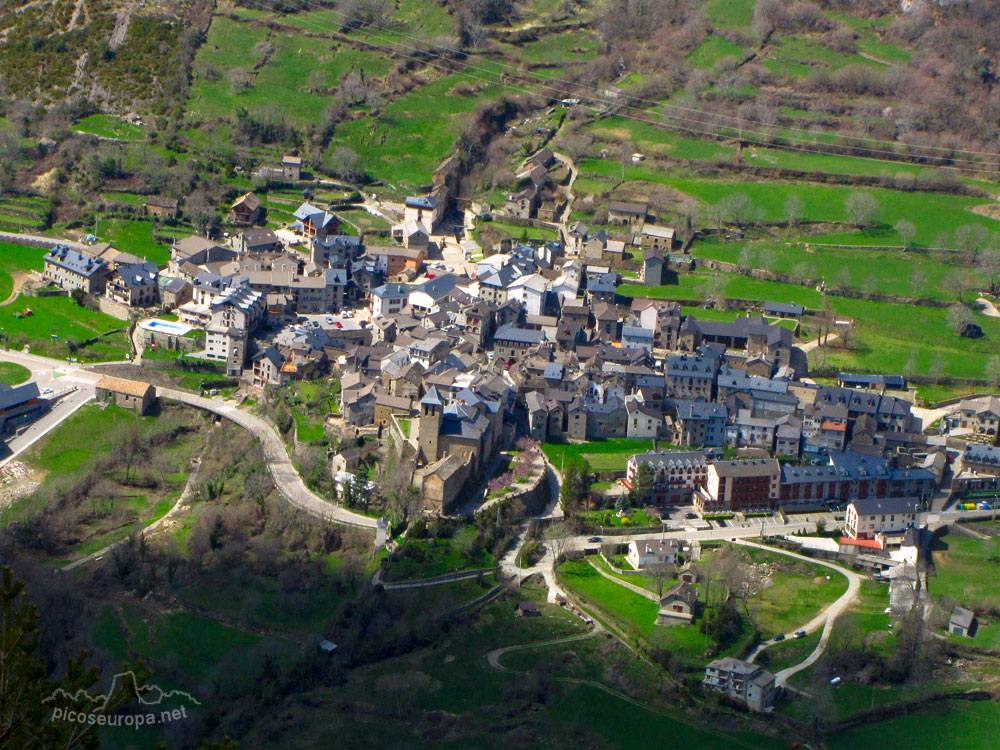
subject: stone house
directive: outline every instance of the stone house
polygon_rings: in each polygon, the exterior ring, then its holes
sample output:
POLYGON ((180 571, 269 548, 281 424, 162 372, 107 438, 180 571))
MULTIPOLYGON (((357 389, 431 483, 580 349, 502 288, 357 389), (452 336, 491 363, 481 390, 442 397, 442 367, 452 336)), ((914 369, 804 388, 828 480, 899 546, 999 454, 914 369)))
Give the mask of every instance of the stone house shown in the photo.
POLYGON ((152 408, 156 399, 154 387, 148 383, 107 376, 102 376, 95 386, 97 398, 113 398, 118 406, 135 411, 142 416, 148 414, 152 408))

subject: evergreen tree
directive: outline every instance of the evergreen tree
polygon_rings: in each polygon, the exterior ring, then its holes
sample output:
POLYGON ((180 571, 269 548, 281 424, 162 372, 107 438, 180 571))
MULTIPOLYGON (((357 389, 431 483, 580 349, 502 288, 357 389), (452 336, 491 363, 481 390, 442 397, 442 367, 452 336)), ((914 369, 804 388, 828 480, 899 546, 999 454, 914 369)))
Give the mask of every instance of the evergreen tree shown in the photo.
MULTIPOLYGON (((97 667, 85 666, 87 651, 82 652, 77 658, 71 658, 59 679, 49 679, 43 659, 37 652, 41 641, 41 632, 36 608, 23 596, 24 583, 14 579, 10 567, 3 567, 0 585, 0 747, 29 750, 53 748, 64 748, 70 750, 87 750, 98 747, 96 724, 56 721, 52 720, 54 708, 108 715, 114 713, 132 694, 132 682, 120 681, 102 709, 96 707, 85 695, 75 698, 78 691, 91 691, 98 679, 97 667), (61 689, 58 705, 45 701, 61 689)), ((149 672, 140 661, 132 665, 123 665, 122 672, 131 671, 135 676, 135 687, 141 687, 149 677, 149 672)))

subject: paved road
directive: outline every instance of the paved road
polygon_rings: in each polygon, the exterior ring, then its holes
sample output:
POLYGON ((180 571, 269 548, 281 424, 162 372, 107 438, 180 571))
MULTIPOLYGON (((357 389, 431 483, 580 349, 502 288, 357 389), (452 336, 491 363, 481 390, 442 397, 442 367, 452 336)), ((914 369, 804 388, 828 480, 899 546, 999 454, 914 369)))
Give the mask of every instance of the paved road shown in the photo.
MULTIPOLYGON (((760 538, 766 536, 781 536, 793 534, 797 532, 816 533, 816 523, 809 521, 796 521, 788 524, 774 523, 767 523, 761 526, 715 528, 701 531, 673 531, 607 536, 602 541, 627 543, 631 541, 648 540, 673 539, 693 541, 704 541, 760 538)), ((588 534, 570 538, 567 543, 567 550, 577 550, 596 546, 588 541, 588 534)))
POLYGON ((79 249, 84 247, 81 243, 56 237, 47 236, 23 233, 0 232, 0 241, 39 247, 44 248, 51 248, 57 245, 63 245, 75 249, 79 249))
POLYGON ((67 394, 58 400, 46 414, 31 425, 21 434, 11 439, 1 446, 0 467, 13 460, 56 427, 95 396, 94 385, 101 376, 85 370, 76 365, 59 360, 18 352, 0 350, 0 360, 21 365, 31 370, 31 380, 37 382, 40 389, 52 389, 52 394, 44 394, 47 399, 67 394))
POLYGON ((516 543, 501 560, 499 565, 501 573, 517 580, 520 586, 520 582, 534 574, 541 574, 548 590, 547 601, 553 604, 557 599, 557 595, 565 595, 557 583, 554 570, 555 560, 551 542, 544 540, 545 552, 542 558, 533 566, 526 568, 519 567, 516 563, 517 557, 526 539, 527 524, 524 524, 520 529, 516 543))
MULTIPOLYGON (((762 549, 833 569, 847 578, 849 585, 845 593, 799 629, 809 633, 813 632, 822 626, 823 630, 820 640, 815 649, 803 661, 776 674, 776 683, 780 686, 787 685, 787 680, 795 674, 809 667, 821 657, 828 643, 835 621, 857 598, 862 579, 857 573, 837 565, 796 553, 739 540, 736 544, 762 549)), ((772 640, 757 647, 748 658, 752 663, 760 652, 774 644, 772 640)), ((794 636, 790 632, 786 637, 794 636)))
POLYGON ((260 439, 269 471, 278 490, 294 506, 327 521, 366 528, 375 529, 377 525, 376 519, 355 513, 327 501, 307 488, 291 461, 279 435, 265 420, 220 400, 206 398, 179 390, 156 387, 157 397, 181 402, 219 415, 242 427, 260 439))

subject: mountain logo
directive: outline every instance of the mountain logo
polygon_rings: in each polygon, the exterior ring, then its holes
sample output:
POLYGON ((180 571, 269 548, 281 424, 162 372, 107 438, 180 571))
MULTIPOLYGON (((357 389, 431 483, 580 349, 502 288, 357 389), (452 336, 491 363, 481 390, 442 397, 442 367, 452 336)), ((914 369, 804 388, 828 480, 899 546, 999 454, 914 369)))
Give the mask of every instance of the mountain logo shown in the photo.
POLYGON ((87 690, 81 689, 72 694, 60 687, 41 702, 48 704, 60 699, 71 703, 84 702, 89 702, 91 711, 96 712, 103 710, 111 696, 115 694, 117 690, 123 687, 133 695, 139 704, 146 706, 158 706, 165 700, 173 698, 180 698, 200 706, 200 702, 189 693, 181 690, 175 690, 165 691, 158 686, 152 684, 139 687, 133 671, 127 671, 114 675, 110 688, 106 694, 91 695, 87 690))

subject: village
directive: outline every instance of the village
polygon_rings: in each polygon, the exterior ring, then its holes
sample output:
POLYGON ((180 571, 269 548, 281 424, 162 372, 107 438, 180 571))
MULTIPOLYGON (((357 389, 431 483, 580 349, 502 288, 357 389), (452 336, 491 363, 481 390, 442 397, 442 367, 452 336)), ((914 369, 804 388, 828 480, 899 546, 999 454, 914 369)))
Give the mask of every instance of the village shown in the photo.
MULTIPOLYGON (((455 202, 453 157, 435 170, 433 190, 396 205, 373 201, 364 207, 392 224, 386 237, 342 234, 339 216, 305 196, 288 224, 263 227, 264 204, 251 192, 233 202, 224 235, 177 238, 164 265, 119 251, 106 242, 52 243, 36 286, 41 294, 68 293, 125 322, 133 349, 126 363, 95 381, 94 391, 144 415, 153 409, 158 389, 142 381, 143 367, 171 360, 220 376, 201 385, 201 396, 274 418, 283 393, 327 388, 326 411, 293 415, 287 448, 322 445, 327 452, 302 493, 348 510, 338 519, 376 526, 357 510, 374 511, 385 494, 370 467, 389 460, 412 496, 409 519, 473 517, 502 502, 518 501, 522 513, 552 526, 543 560, 526 562, 523 534, 499 565, 506 572, 548 565, 549 598, 585 613, 581 599, 572 603, 550 576, 568 555, 598 555, 597 573, 655 602, 657 627, 692 628, 710 601, 699 593, 701 543, 780 538, 795 555, 832 559, 889 584, 898 617, 927 598, 926 564, 935 531, 961 517, 992 516, 998 493, 1000 402, 996 396, 968 397, 938 411, 917 407, 905 376, 840 374, 835 383, 811 379, 806 353, 847 332, 851 322, 794 304, 767 302, 720 319, 708 299, 704 312, 670 300, 635 296, 625 305, 616 289, 625 280, 658 288, 671 272, 693 266, 691 247, 640 204, 609 203, 606 231, 563 221, 566 188, 553 188, 549 169, 568 171, 555 153, 545 148, 526 159, 518 173, 524 184, 492 218, 557 229, 558 240, 508 236, 483 249, 470 230, 492 217, 455 202), (621 446, 597 469, 586 462, 588 445, 621 446), (628 580, 637 574, 658 585, 637 588, 628 580), (798 336, 806 322, 817 338, 805 342, 798 336)), ((770 712, 796 667, 775 674, 754 663, 759 647, 745 660, 728 656, 707 663, 703 686, 753 710, 770 712)), ((62 396, 31 382, 3 390, 5 430, 19 434, 62 396)), ((972 637, 976 613, 956 601, 945 629, 972 637)), ((380 518, 377 545, 399 545, 409 528, 380 518)), ((787 637, 800 640, 835 619, 843 604, 787 637)), ((287 156, 276 170, 289 181, 299 180, 300 158, 287 156)), ((763 645, 780 645, 784 632, 763 645)))

